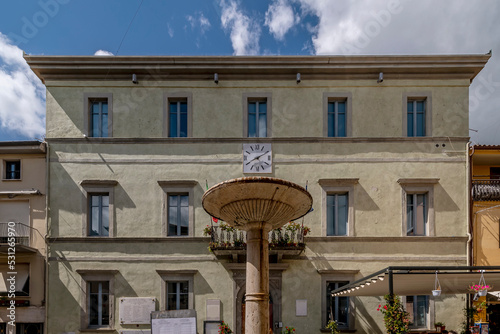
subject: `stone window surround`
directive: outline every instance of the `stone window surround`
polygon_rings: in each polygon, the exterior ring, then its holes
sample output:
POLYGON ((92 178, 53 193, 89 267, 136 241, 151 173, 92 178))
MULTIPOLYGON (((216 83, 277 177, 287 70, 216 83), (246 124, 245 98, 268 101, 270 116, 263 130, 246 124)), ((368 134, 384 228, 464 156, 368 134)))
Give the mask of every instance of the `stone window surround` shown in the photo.
POLYGON ((427 211, 427 227, 426 236, 435 236, 435 222, 434 199, 434 186, 439 183, 439 178, 401 178, 397 181, 400 185, 402 190, 401 194, 402 212, 402 236, 407 237, 415 237, 413 236, 407 236, 407 223, 406 219, 407 201, 407 194, 427 194, 427 202, 428 206, 427 211))
POLYGON ((167 300, 167 283, 170 282, 188 281, 188 289, 189 293, 188 300, 188 309, 194 309, 194 277, 198 272, 198 270, 156 270, 158 274, 161 278, 161 287, 160 310, 166 310, 167 300))
POLYGON ((432 93, 429 91, 424 91, 420 92, 407 92, 403 93, 402 100, 402 137, 408 137, 407 128, 407 102, 417 100, 425 100, 425 137, 432 137, 432 93))
POLYGON ((118 272, 118 270, 75 270, 81 277, 81 282, 82 292, 80 301, 81 317, 80 321, 81 325, 80 324, 81 331, 92 331, 104 329, 114 329, 114 309, 115 305, 114 284, 115 276, 118 272), (89 281, 109 281, 109 298, 110 308, 109 312, 110 316, 110 325, 97 328, 93 327, 89 327, 88 309, 89 301, 89 281))
MULTIPOLYGON (((318 272, 321 276, 321 315, 321 328, 324 328, 327 320, 326 317, 326 312, 327 308, 326 301, 326 286, 328 282, 334 282, 347 281, 351 283, 355 281, 355 277, 359 272, 359 270, 318 270, 318 272)), ((354 328, 355 320, 355 307, 354 298, 349 298, 349 330, 352 330, 354 328)))
MULTIPOLYGON (((266 100, 266 114, 267 136, 264 138, 268 138, 272 137, 272 92, 251 92, 249 93, 243 93, 242 97, 243 117, 243 137, 248 139, 248 103, 252 101, 266 100)), ((252 137, 252 139, 263 138, 261 137, 252 137)))
POLYGON ((2 159, 2 162, 1 169, 2 167, 1 174, 2 172, 1 177, 2 181, 8 181, 6 182, 17 181, 22 181, 23 173, 23 166, 22 159, 2 159), (8 162, 19 162, 20 167, 20 177, 17 179, 8 179, 6 178, 7 174, 7 168, 6 166, 8 162))
MULTIPOLYGON (((193 113, 192 92, 168 92, 163 95, 164 106, 163 109, 163 123, 162 136, 168 139, 169 135, 169 120, 170 102, 179 101, 187 101, 187 138, 193 137, 193 113)), ((184 138, 182 137, 174 137, 177 138, 184 138)))
MULTIPOLYGON (((323 136, 328 138, 328 106, 329 102, 336 101, 346 101, 346 137, 352 137, 352 93, 348 92, 324 92, 323 95, 323 136)), ((333 138, 339 138, 337 137, 330 137, 333 138)))
MULTIPOLYGON (((90 100, 94 99, 99 100, 107 100, 108 104, 108 138, 114 137, 112 132, 113 128, 112 124, 113 124, 113 93, 84 93, 84 134, 89 137, 94 137, 90 135, 91 133, 90 125, 91 123, 91 119, 90 100)), ((102 138, 101 136, 96 138, 102 138)))
POLYGON ((331 194, 348 193, 348 204, 349 206, 348 211, 347 236, 354 236, 354 225, 355 221, 354 216, 354 189, 359 180, 358 178, 341 178, 337 179, 320 179, 318 182, 321 187, 322 194, 321 199, 322 217, 321 215, 322 226, 321 235, 329 237, 343 237, 341 236, 327 236, 327 195, 331 194))
POLYGON ((163 189, 162 210, 162 236, 170 238, 179 238, 194 237, 194 188, 199 182, 192 180, 174 180, 170 181, 158 181, 159 186, 163 189), (169 194, 179 194, 181 193, 187 193, 189 197, 189 219, 188 236, 168 236, 168 198, 169 194))
POLYGON ((106 238, 115 237, 114 201, 114 188, 118 183, 118 181, 112 180, 84 180, 80 182, 83 194, 82 205, 82 234, 84 237, 95 238, 106 238), (89 195, 95 193, 109 193, 109 236, 88 236, 89 222, 89 195))

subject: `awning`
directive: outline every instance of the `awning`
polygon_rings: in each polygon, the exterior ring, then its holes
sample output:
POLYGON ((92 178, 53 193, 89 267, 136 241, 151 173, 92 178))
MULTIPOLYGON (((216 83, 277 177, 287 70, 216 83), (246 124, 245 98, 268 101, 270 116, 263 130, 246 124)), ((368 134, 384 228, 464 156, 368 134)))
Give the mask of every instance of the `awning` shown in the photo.
POLYGON ((396 295, 432 295, 432 291, 435 287, 436 272, 441 288, 442 294, 460 294, 471 293, 468 288, 471 284, 478 284, 482 272, 483 272, 486 284, 493 287, 493 290, 500 290, 500 266, 437 266, 435 267, 427 266, 415 267, 388 267, 380 271, 337 289, 332 292, 332 296, 383 296, 392 293, 396 295))

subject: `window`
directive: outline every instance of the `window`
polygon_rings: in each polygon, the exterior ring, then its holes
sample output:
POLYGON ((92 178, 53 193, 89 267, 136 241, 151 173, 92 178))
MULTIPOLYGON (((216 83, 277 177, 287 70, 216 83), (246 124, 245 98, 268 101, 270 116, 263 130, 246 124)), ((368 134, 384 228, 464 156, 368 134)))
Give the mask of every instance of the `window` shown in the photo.
POLYGON ((174 310, 189 309, 189 281, 170 281, 166 283, 167 287, 167 301, 166 310, 174 310))
POLYGON ((194 218, 194 187, 199 183, 196 181, 157 181, 163 191, 163 195, 162 232, 163 236, 178 237, 193 236, 194 218))
POLYGON ((496 179, 496 180, 500 179, 500 167, 490 167, 490 179, 496 179))
POLYGON ((107 328, 112 329, 114 325, 112 319, 114 304, 114 282, 115 276, 118 271, 114 270, 76 270, 82 276, 82 287, 85 287, 82 291, 81 305, 80 306, 82 311, 81 320, 81 328, 86 329, 107 328))
POLYGON ((319 183, 322 189, 322 235, 327 236, 352 236, 354 233, 354 192, 355 186, 358 182, 358 178, 346 179, 320 179, 319 183))
POLYGON ((427 235, 427 203, 427 193, 420 194, 416 194, 407 194, 407 208, 406 212, 407 216, 407 236, 420 236, 427 235))
POLYGON ((182 101, 169 101, 169 137, 187 137, 187 123, 188 125, 187 116, 188 115, 187 108, 187 101, 186 100, 182 101))
MULTIPOLYGON (((16 334, 42 334, 44 333, 43 328, 43 323, 17 323, 15 324, 16 330, 16 334)), ((0 329, 0 333, 8 333, 6 332, 2 332, 0 329)))
POLYGON ((21 164, 20 160, 15 160, 17 161, 5 161, 4 164, 5 173, 4 174, 4 179, 7 180, 20 180, 21 178, 21 164))
POLYGON ((403 222, 402 231, 402 236, 434 236, 434 187, 439 181, 439 179, 430 178, 422 179, 410 179, 399 179, 398 182, 402 188, 402 208, 403 214, 402 218, 403 222))
POLYGON ((422 93, 411 94, 407 93, 403 94, 403 136, 408 137, 416 137, 431 136, 431 121, 432 117, 431 110, 431 92, 427 93, 422 93))
POLYGON ((341 282, 332 282, 328 281, 326 286, 327 296, 326 294, 327 303, 326 301, 327 307, 325 317, 327 320, 324 326, 326 326, 331 319, 337 321, 339 328, 349 328, 349 297, 332 297, 331 292, 343 286, 348 284, 349 282, 345 281, 341 282))
POLYGON ((112 98, 112 94, 94 93, 84 93, 84 107, 86 115, 84 123, 84 130, 88 137, 99 137, 103 138, 108 137, 112 137, 112 105, 113 107, 112 98))
POLYGON ((160 276, 162 281, 161 290, 161 299, 160 301, 162 310, 171 310, 194 309, 194 277, 198 271, 196 270, 175 270, 171 271, 161 270, 157 270, 157 272, 160 276))
POLYGON ((415 100, 407 102, 407 133, 408 137, 417 137, 426 136, 425 118, 426 120, 425 109, 425 100, 415 100))
POLYGON ((192 137, 192 94, 187 92, 180 92, 178 93, 166 93, 164 96, 165 105, 164 112, 164 121, 163 136, 173 138, 192 137))
POLYGON ((88 309, 89 319, 89 327, 96 327, 109 326, 110 322, 110 316, 109 285, 109 281, 88 281, 89 301, 88 309))
POLYGON ((323 135, 326 137, 347 137, 351 136, 351 119, 352 109, 351 107, 352 93, 330 93, 323 93, 323 124, 324 122, 323 131, 323 135))
MULTIPOLYGON (((15 283, 15 296, 30 296, 30 285, 29 264, 16 263, 15 268, 17 273, 15 283)), ((7 264, 3 265, 0 265, 0 273, 1 277, 0 282, 0 296, 7 296, 9 291, 10 282, 6 280, 12 276, 7 273, 12 272, 9 268, 7 264)))
POLYGON ((90 100, 91 110, 91 119, 90 117, 91 125, 90 127, 91 131, 91 137, 108 137, 108 104, 107 100, 96 100, 90 100))
POLYGON ((271 137, 271 95, 270 93, 245 93, 243 96, 244 134, 245 137, 253 138, 258 137, 271 137))
POLYGON ((321 276, 321 315, 321 328, 325 328, 330 320, 337 320, 340 329, 348 329, 353 330, 355 322, 355 306, 353 299, 344 296, 340 297, 332 297, 331 292, 354 281, 354 277, 359 274, 359 270, 342 270, 338 269, 332 270, 325 270, 321 269, 317 271, 321 276))
POLYGON ((88 236, 109 236, 109 193, 102 193, 100 194, 90 194, 89 205, 90 205, 89 212, 89 227, 88 236))
POLYGON ((429 300, 428 296, 421 295, 417 296, 406 296, 406 302, 405 304, 406 310, 409 314, 409 319, 412 324, 410 327, 413 328, 428 328, 429 308, 429 300))
POLYGON ((84 236, 97 237, 114 237, 114 188, 119 182, 112 180, 85 180, 80 183, 83 189, 84 196, 83 197, 82 231, 84 236))
POLYGON ((248 101, 248 137, 267 137, 267 101, 264 100, 260 101, 248 101))
POLYGON ((346 137, 346 101, 333 101, 328 103, 328 137, 346 137))
POLYGON ((342 194, 327 194, 327 236, 342 235, 347 235, 348 213, 348 196, 347 192, 342 194))
POLYGON ((175 236, 188 235, 189 229, 189 194, 178 194, 174 195, 168 195, 168 236, 175 236))

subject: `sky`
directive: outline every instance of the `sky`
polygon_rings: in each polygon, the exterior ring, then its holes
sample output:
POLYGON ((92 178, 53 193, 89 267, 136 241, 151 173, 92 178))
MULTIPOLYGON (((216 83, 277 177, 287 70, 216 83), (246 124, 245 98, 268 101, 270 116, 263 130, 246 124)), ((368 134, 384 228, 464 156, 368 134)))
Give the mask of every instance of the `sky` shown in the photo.
POLYGON ((0 2, 0 141, 43 139, 45 131, 45 87, 31 71, 22 57, 22 51, 34 55, 327 55, 485 54, 492 50, 492 56, 484 69, 474 80, 469 91, 470 135, 473 144, 500 145, 500 0, 240 0, 190 0, 178 1, 156 0, 19 0, 0 2))

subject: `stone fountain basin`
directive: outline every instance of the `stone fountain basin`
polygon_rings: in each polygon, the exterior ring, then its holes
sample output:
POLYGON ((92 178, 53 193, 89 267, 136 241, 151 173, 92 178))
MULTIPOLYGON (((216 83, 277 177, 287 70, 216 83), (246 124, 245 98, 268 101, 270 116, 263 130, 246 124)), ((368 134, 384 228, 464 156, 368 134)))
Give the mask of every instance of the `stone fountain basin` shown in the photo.
POLYGON ((290 221, 300 218, 309 212, 312 206, 312 196, 302 187, 294 183, 277 178, 265 177, 243 177, 222 182, 212 187, 203 195, 202 204, 205 210, 212 216, 222 220, 233 227, 245 230, 249 223, 264 222, 270 225, 272 229, 278 228, 290 221))

